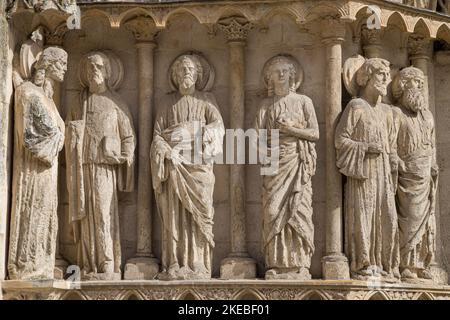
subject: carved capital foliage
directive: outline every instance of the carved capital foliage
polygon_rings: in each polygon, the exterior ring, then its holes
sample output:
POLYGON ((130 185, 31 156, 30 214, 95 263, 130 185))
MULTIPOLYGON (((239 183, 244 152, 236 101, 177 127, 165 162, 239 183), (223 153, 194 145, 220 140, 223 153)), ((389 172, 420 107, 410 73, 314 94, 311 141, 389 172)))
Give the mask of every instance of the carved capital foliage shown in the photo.
POLYGON ((408 43, 407 45, 408 49, 408 53, 411 57, 416 56, 422 56, 431 57, 432 53, 432 43, 431 39, 419 34, 411 34, 408 39, 408 43))
POLYGON ((370 29, 365 25, 364 24, 361 28, 361 43, 363 46, 374 45, 380 45, 381 43, 381 36, 382 32, 381 29, 370 29))
POLYGON ((320 21, 321 28, 322 30, 321 35, 324 42, 331 41, 343 41, 345 36, 346 30, 344 22, 342 22, 339 18, 331 16, 323 17, 320 21))
POLYGON ((44 27, 45 43, 47 45, 52 45, 61 46, 63 45, 64 37, 66 33, 68 30, 67 25, 64 23, 56 27, 54 31, 50 31, 49 29, 45 28, 44 27))
POLYGON ((218 22, 218 28, 224 32, 228 41, 246 41, 249 31, 255 26, 250 22, 248 22, 245 18, 237 17, 232 17, 223 19, 218 22))
POLYGON ((150 18, 142 16, 138 17, 128 21, 124 24, 126 29, 132 32, 135 38, 139 42, 154 42, 159 32, 153 20, 150 18))

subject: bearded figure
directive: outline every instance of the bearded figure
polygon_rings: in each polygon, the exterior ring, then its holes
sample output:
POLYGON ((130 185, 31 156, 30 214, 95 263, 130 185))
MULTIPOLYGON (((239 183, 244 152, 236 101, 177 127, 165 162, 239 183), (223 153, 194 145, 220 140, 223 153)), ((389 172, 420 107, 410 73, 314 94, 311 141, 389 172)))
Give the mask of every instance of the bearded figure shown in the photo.
POLYGON ((114 90, 120 81, 121 65, 120 60, 110 52, 91 52, 82 58, 79 69, 81 83, 86 88, 82 91, 79 105, 71 108, 67 121, 66 157, 67 165, 67 179, 69 195, 69 214, 74 226, 78 250, 77 263, 81 268, 83 280, 121 280, 121 257, 118 192, 131 192, 134 188, 134 154, 136 139, 132 117, 127 105, 114 90))
POLYGON ((211 277, 211 259, 214 246, 213 233, 213 219, 214 215, 213 198, 215 178, 211 159, 222 151, 224 125, 215 98, 211 93, 205 92, 213 79, 212 70, 204 58, 196 54, 186 54, 177 58, 173 63, 170 70, 170 82, 175 92, 166 97, 155 122, 154 135, 151 147, 151 168, 156 200, 162 223, 162 271, 157 277, 162 280, 189 279, 207 279, 211 277))
POLYGON ((438 168, 436 161, 435 126, 433 116, 428 108, 423 88, 425 78, 422 71, 414 67, 409 67, 400 71, 393 83, 393 92, 398 104, 394 109, 394 115, 398 132, 397 137, 397 152, 399 158, 397 200, 400 235, 401 273, 402 279, 413 280, 418 278, 427 279, 432 279, 432 275, 429 269, 430 265, 434 260, 436 250, 435 233, 436 235, 435 205, 438 177, 438 168))
POLYGON ((399 277, 398 223, 395 202, 394 180, 391 173, 396 170, 395 131, 392 108, 380 101, 387 93, 387 87, 390 82, 390 63, 385 60, 376 58, 366 60, 362 58, 354 61, 349 60, 344 67, 344 76, 348 73, 346 69, 353 69, 357 71, 347 79, 355 85, 346 83, 347 88, 353 88, 351 93, 360 96, 350 101, 343 113, 336 130, 335 139, 335 146, 337 150, 337 167, 347 178, 345 190, 345 225, 346 253, 350 260, 351 277, 363 280, 373 277, 378 277, 386 281, 397 281, 399 277))

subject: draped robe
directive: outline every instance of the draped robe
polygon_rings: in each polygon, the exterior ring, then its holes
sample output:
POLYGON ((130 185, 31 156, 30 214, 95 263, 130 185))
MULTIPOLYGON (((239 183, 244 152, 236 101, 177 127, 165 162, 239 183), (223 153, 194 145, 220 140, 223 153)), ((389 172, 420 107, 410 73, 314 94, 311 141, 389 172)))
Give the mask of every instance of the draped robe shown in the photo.
POLYGON ((74 227, 78 250, 77 259, 84 275, 109 272, 120 273, 121 257, 119 217, 118 191, 131 192, 134 188, 134 153, 136 141, 132 118, 127 106, 116 93, 108 90, 102 94, 88 93, 86 89, 81 96, 80 107, 71 110, 67 123, 66 159, 67 163, 67 179, 69 194, 69 214, 74 227), (126 157, 125 163, 119 164, 113 159, 119 156, 126 157))
MULTIPOLYGON (((309 269, 314 249, 314 228, 312 218, 313 213, 312 202, 312 185, 311 178, 315 174, 317 157, 315 147, 315 143, 280 132, 279 141, 279 170, 273 175, 264 175, 263 180, 263 229, 265 260, 267 269, 281 269, 288 272, 303 267, 309 269)), ((276 122, 282 118, 294 121, 297 127, 303 129, 319 129, 312 101, 306 96, 291 93, 285 97, 277 98, 272 97, 264 100, 257 116, 256 129, 268 129, 268 151, 277 146, 271 145, 271 129, 278 129, 276 122)))
POLYGON ((45 95, 44 90, 30 82, 25 82, 16 89, 15 96, 14 162, 13 179, 13 189, 8 268, 10 279, 32 280, 41 279, 53 279, 58 223, 57 211, 58 201, 57 189, 58 173, 58 153, 62 150, 64 143, 64 124, 53 101, 45 95))
POLYGON ((203 134, 203 141, 206 135, 210 138, 209 143, 197 143, 198 151, 202 154, 208 150, 211 156, 221 153, 222 149, 224 130, 223 121, 214 98, 211 93, 196 92, 192 95, 183 96, 178 93, 173 93, 164 100, 166 104, 161 110, 155 122, 153 142, 151 148, 151 165, 153 181, 158 209, 162 223, 162 255, 161 260, 163 271, 173 270, 178 278, 209 278, 211 274, 211 259, 214 243, 212 230, 214 213, 213 202, 213 194, 215 178, 212 163, 195 162, 193 154, 196 145, 194 129, 196 123, 203 134), (182 131, 189 134, 186 140, 181 144, 176 135, 182 131), (172 154, 170 161, 163 156, 166 151, 172 154), (187 158, 187 154, 192 155, 190 162, 187 158), (173 155, 179 151, 179 156, 173 155))
POLYGON ((336 129, 335 144, 337 151, 337 166, 342 174, 348 177, 345 189, 345 223, 346 253, 350 260, 350 269, 354 274, 370 266, 375 266, 390 274, 398 272, 399 259, 398 238, 398 222, 395 201, 394 181, 391 172, 390 159, 396 156, 395 143, 396 132, 391 107, 384 104, 379 104, 374 107, 370 106, 364 99, 354 99, 347 105, 336 129), (379 143, 382 148, 381 154, 371 154, 367 152, 369 143, 379 143))
POLYGON ((404 170, 399 166, 397 198, 399 219, 401 268, 426 269, 433 261, 436 249, 435 238, 436 229, 435 212, 435 203, 438 178, 431 176, 431 168, 436 162, 435 137, 434 128, 435 128, 433 116, 427 108, 415 114, 402 107, 394 109, 394 114, 398 128, 397 148, 399 157, 405 164, 404 170))

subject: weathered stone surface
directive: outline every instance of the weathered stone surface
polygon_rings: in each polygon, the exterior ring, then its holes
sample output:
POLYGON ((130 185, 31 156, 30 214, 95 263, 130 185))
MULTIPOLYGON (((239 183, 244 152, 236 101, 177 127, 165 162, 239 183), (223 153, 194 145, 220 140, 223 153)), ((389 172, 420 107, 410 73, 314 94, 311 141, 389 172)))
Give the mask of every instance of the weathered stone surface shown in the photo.
MULTIPOLYGON (((58 241, 53 236, 54 230, 47 230, 60 248, 52 278, 67 278, 66 270, 88 269, 79 257, 98 257, 102 251, 114 253, 89 262, 101 272, 82 272, 81 289, 68 290, 63 282, 4 282, 5 298, 34 299, 211 299, 215 298, 334 299, 436 299, 448 297, 447 272, 450 268, 449 198, 450 176, 448 167, 450 140, 447 128, 449 120, 450 50, 450 16, 432 13, 428 9, 448 12, 448 1, 407 0, 377 1, 379 19, 375 18, 356 0, 329 1, 303 0, 281 1, 156 1, 136 2, 77 1, 83 18, 80 31, 66 21, 72 11, 57 5, 74 1, 0 1, 1 13, 8 7, 8 19, 3 13, 0 18, 0 48, 0 80, 0 112, 0 279, 9 278, 3 269, 12 208, 13 147, 17 141, 11 134, 17 126, 11 103, 12 83, 21 83, 24 74, 30 74, 31 66, 19 65, 19 72, 12 73, 13 48, 26 48, 13 54, 17 62, 22 55, 35 60, 38 46, 61 46, 69 53, 68 68, 64 84, 54 87, 53 101, 69 129, 77 129, 71 114, 84 100, 91 107, 86 118, 96 119, 88 129, 94 140, 79 149, 65 147, 82 155, 105 152, 120 162, 117 144, 108 128, 115 123, 109 106, 126 105, 128 121, 135 125, 133 149, 128 155, 136 168, 128 168, 139 177, 126 188, 119 188, 120 163, 111 164, 111 175, 83 176, 87 181, 98 182, 97 194, 83 191, 74 169, 84 172, 87 163, 77 167, 71 155, 60 155, 58 161, 59 181, 51 181, 48 186, 58 185, 58 241), (309 182, 311 186, 307 198, 298 197, 299 191, 285 182, 268 192, 259 165, 248 164, 250 155, 246 155, 246 164, 215 164, 209 175, 180 184, 179 174, 175 179, 160 179, 164 187, 171 187, 173 199, 160 200, 166 189, 155 196, 150 164, 157 159, 150 151, 155 117, 164 110, 183 104, 182 111, 165 118, 166 124, 183 124, 189 129, 201 100, 215 106, 225 129, 251 129, 262 105, 266 102, 273 108, 289 108, 300 100, 299 96, 311 99, 320 137, 315 143, 316 169, 309 182), (392 79, 401 79, 403 69, 413 66, 423 71, 423 97, 430 112, 406 113, 394 81, 381 100, 387 113, 396 111, 392 129, 379 141, 397 141, 398 158, 371 172, 386 180, 376 182, 370 197, 363 197, 352 206, 344 205, 355 193, 343 191, 344 182, 357 183, 355 177, 340 175, 341 163, 353 161, 348 154, 338 151, 339 169, 334 145, 337 122, 345 118, 351 98, 366 96, 353 76, 359 64, 343 65, 357 53, 365 54, 359 61, 373 58, 387 60, 392 79), (268 211, 276 218, 296 211, 311 214, 296 225, 301 244, 295 246, 281 236, 276 252, 285 257, 306 249, 302 240, 309 240, 312 249, 302 259, 302 271, 291 273, 289 269, 267 274, 266 280, 248 281, 249 278, 264 278, 274 252, 266 244, 269 233, 288 229, 284 221, 266 230, 268 211), (280 55, 301 62, 303 80, 298 92, 269 97, 262 76, 265 64, 270 58, 280 55), (112 52, 111 73, 108 83, 113 95, 83 94, 88 78, 78 72, 80 63, 91 52, 112 52), (171 71, 172 61, 184 54, 203 57, 201 67, 211 76, 198 82, 195 94, 186 89, 183 97, 171 71), (390 221, 366 223, 380 228, 369 237, 352 220, 378 196, 390 203, 384 210, 367 210, 390 221), (382 263, 372 256, 364 282, 350 281, 350 269, 355 278, 355 261, 366 260, 360 248, 366 246, 379 253, 393 251, 382 263), (429 179, 437 182, 437 175, 421 173, 423 188, 414 188, 416 195, 411 194, 413 183, 402 184, 415 170, 402 167, 401 161, 428 171, 439 168, 439 182, 427 191, 429 179), (98 226, 91 219, 81 231, 71 217, 83 215, 83 206, 91 207, 93 217, 112 217, 114 228, 98 226), (407 151, 412 144, 425 151, 432 145, 437 155, 423 167, 420 161, 411 161, 407 151), (263 198, 269 195, 288 201, 292 208, 266 208, 263 198), (154 280, 160 270, 177 269, 174 259, 198 274, 182 267, 175 277, 160 273, 165 282, 154 280), (197 196, 184 203, 185 208, 175 207, 176 198, 187 200, 176 192, 195 189, 197 196), (193 242, 204 230, 216 245, 193 242), (389 234, 391 240, 382 248, 375 243, 389 234), (427 231, 411 235, 421 220, 427 231), (87 238, 87 225, 100 232, 87 238), (423 143, 408 142, 400 136, 415 137, 423 143), (165 218, 187 217, 181 224, 165 218), (191 205, 206 202, 202 209, 195 211, 191 205), (86 247, 79 253, 81 233, 86 247), (107 129, 101 129, 100 119, 106 119, 107 129), (113 202, 104 201, 102 195, 111 195, 113 202), (359 237, 349 237, 354 226, 359 237), (194 211, 200 214, 196 222, 190 213, 194 211), (170 240, 175 244, 176 250, 168 250, 170 240), (105 244, 105 249, 94 247, 94 243, 105 244), (207 184, 206 193, 197 191, 207 184), (369 29, 380 21, 380 28, 369 29), (435 130, 435 139, 428 133, 435 130), (386 283, 401 281, 392 286, 386 283)), ((388 120, 375 122, 369 116, 367 141, 377 136, 370 131, 374 128, 383 133, 388 120)), ((160 167, 170 170, 186 165, 165 157, 160 167)), ((223 144, 201 146, 202 150, 215 152, 222 147, 228 154, 226 138, 223 144)), ((309 155, 299 151, 294 168, 303 166, 309 155)), ((362 159, 365 164, 377 156, 366 152, 362 159)), ((297 138, 298 148, 284 157, 294 157, 303 140, 297 138)), ((208 120, 201 117, 201 128, 208 128, 208 120)), ((281 142, 291 139, 281 132, 281 142)), ((95 162, 96 169, 108 164, 95 162)), ((285 179, 298 180, 294 173, 285 179)), ((293 263, 281 262, 282 268, 293 263)))

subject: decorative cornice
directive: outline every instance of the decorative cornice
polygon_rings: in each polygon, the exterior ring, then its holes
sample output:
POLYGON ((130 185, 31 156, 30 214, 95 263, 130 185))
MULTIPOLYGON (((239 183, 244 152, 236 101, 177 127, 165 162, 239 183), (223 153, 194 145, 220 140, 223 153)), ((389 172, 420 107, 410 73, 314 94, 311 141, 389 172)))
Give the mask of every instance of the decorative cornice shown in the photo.
POLYGON ((224 32, 226 37, 229 42, 246 41, 249 31, 255 26, 250 22, 248 22, 245 18, 237 17, 232 17, 223 19, 218 22, 218 28, 224 32))

